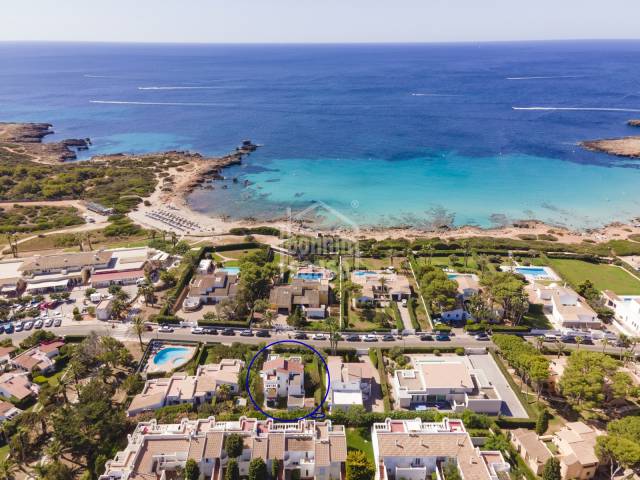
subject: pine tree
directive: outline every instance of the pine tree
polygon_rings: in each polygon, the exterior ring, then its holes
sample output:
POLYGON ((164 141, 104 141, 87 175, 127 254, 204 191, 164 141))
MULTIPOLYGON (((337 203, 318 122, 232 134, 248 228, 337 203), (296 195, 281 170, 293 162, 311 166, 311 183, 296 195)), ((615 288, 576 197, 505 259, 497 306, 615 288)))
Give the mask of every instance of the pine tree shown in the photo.
POLYGON ((546 462, 543 470, 542 475, 543 480, 561 480, 561 473, 560 464, 558 458, 552 457, 546 462))

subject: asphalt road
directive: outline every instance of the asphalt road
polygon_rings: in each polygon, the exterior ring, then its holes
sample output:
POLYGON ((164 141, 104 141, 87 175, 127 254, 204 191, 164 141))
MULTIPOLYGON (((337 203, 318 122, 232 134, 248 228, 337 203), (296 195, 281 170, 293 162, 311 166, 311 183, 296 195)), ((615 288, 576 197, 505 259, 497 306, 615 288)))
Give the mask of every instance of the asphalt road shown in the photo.
MULTIPOLYGON (((418 336, 412 335, 391 341, 363 342, 348 342, 343 340, 339 342, 339 347, 350 347, 360 349, 367 349, 375 347, 389 348, 394 347, 427 347, 444 348, 448 347, 477 348, 490 348, 494 344, 489 341, 479 341, 461 331, 455 335, 451 337, 449 341, 421 341, 418 336)), ((256 345, 286 339, 293 338, 293 332, 271 332, 271 338, 239 336, 239 329, 235 336, 192 334, 189 328, 176 328, 173 333, 160 333, 155 326, 154 330, 143 334, 143 341, 155 339, 218 343, 231 343, 236 342, 256 345)), ((137 336, 128 325, 106 323, 95 320, 89 321, 73 322, 67 321, 60 327, 47 329, 61 336, 72 335, 86 335, 92 331, 102 335, 110 335, 120 340, 138 341, 137 336)), ((0 339, 5 338, 12 338, 15 344, 33 333, 33 330, 0 335, 0 339)), ((313 340, 311 332, 308 339, 303 341, 315 347, 326 347, 330 345, 328 340, 313 340)), ((583 345, 579 349, 602 352, 602 345, 583 345)), ((620 353, 620 349, 615 347, 607 347, 607 353, 620 353)), ((564 349, 569 350, 578 348, 575 344, 566 344, 564 349)), ((554 344, 546 344, 552 348, 554 344)))

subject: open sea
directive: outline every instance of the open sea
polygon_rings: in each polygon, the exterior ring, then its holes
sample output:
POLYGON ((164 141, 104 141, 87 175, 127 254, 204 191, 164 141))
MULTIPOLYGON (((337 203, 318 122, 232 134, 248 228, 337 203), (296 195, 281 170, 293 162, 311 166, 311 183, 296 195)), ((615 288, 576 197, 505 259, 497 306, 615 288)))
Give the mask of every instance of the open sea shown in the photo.
POLYGON ((640 134, 640 130, 626 126, 627 119, 640 118, 640 41, 582 42, 563 42, 408 45, 250 45, 0 44, 0 121, 52 122, 57 133, 46 141, 72 137, 91 137, 94 146, 85 154, 191 149, 207 155, 227 154, 245 138, 264 145, 240 166, 227 170, 228 180, 194 192, 188 200, 194 209, 213 215, 269 220, 323 202, 335 218, 324 214, 324 222, 352 222, 362 225, 428 225, 432 223, 472 224, 486 227, 528 217, 581 229, 640 216, 640 161, 587 152, 576 144, 582 140, 640 134))

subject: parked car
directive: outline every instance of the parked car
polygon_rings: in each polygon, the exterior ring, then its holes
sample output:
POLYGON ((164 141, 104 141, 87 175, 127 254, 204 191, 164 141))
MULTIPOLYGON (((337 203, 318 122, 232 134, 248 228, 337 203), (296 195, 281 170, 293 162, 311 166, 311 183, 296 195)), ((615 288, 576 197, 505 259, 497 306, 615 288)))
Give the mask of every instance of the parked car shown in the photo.
POLYGON ((326 336, 323 334, 316 334, 311 338, 314 340, 326 340, 326 336))
POLYGON ((436 335, 435 339, 438 341, 450 341, 450 338, 448 334, 444 334, 443 333, 436 335))
POLYGON ((490 339, 488 335, 485 333, 479 333, 474 336, 474 338, 475 340, 480 341, 487 341, 490 339))
POLYGON ((377 342, 378 340, 378 338, 374 335, 369 334, 363 336, 363 341, 366 342, 377 342))
POLYGON ((19 323, 15 324, 15 332, 19 332, 23 331, 24 327, 24 324, 21 322, 17 322, 19 323))
POLYGON ((204 333, 204 329, 201 327, 194 327, 191 329, 191 333, 194 334, 202 334, 204 333))
POLYGON ((382 337, 383 342, 384 341, 393 341, 395 340, 394 336, 390 334, 387 334, 382 337))
POLYGON ((252 330, 248 329, 250 330, 245 330, 241 331, 240 336, 245 337, 253 337, 254 335, 252 331, 252 330))
POLYGON ((4 332, 8 334, 13 333, 15 329, 14 325, 12 323, 8 323, 4 325, 4 332))
POLYGON ((41 329, 43 326, 43 321, 40 319, 39 319, 35 321, 33 326, 34 326, 35 329, 41 329))
POLYGON ((424 334, 419 337, 421 341, 432 341, 434 340, 432 335, 426 334, 424 334))
POLYGON ((346 341, 351 342, 356 342, 360 340, 359 336, 357 335, 349 335, 346 337, 346 341))
POLYGON ((571 336, 563 336, 562 335, 561 340, 563 343, 572 343, 570 344, 576 343, 575 341, 575 337, 571 336))
POLYGON ((158 331, 161 333, 170 333, 174 332, 174 330, 171 326, 167 325, 162 325, 159 329, 158 331))
POLYGON ((205 327, 203 328, 203 332, 204 334, 213 335, 217 335, 218 333, 218 332, 215 328, 209 327, 205 327))
POLYGON ((33 322, 31 321, 27 321, 24 325, 24 330, 31 330, 33 327, 33 322))
POLYGON ((221 335, 226 336, 235 336, 235 330, 234 330, 231 328, 224 328, 226 329, 222 330, 221 335))
POLYGON ((407 306, 407 299, 405 298, 406 299, 402 299, 401 305, 406 308, 407 306))
POLYGON ((53 326, 56 327, 60 327, 62 322, 62 319, 60 318, 55 318, 53 322, 53 326))
POLYGON ((268 330, 258 330, 256 333, 256 337, 265 338, 271 337, 270 336, 270 334, 268 330))
POLYGON ((44 322, 44 327, 51 327, 53 324, 53 319, 51 318, 47 318, 44 322))
POLYGON ((298 332, 300 333, 296 333, 293 338, 296 339, 301 340, 308 339, 308 335, 307 334, 303 332, 298 332))

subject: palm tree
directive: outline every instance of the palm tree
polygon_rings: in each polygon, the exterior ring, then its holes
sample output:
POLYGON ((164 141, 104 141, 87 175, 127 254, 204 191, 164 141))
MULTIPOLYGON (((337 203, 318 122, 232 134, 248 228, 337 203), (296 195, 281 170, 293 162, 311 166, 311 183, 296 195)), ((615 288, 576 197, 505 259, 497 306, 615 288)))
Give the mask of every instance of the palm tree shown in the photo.
POLYGON ((565 349, 565 345, 560 338, 557 338, 555 344, 556 342, 557 352, 557 358, 559 359, 561 355, 564 351, 565 349))
POLYGON ((583 343, 584 339, 582 336, 577 336, 576 335, 575 340, 577 346, 577 350, 581 349, 580 348, 580 345, 583 343))
POLYGON ((430 243, 428 243, 426 247, 427 253, 428 251, 429 257, 428 264, 431 266, 433 253, 435 249, 433 245, 430 243))
POLYGON ((464 258, 464 263, 465 269, 468 265, 468 258, 470 254, 471 245, 469 240, 465 240, 464 242, 463 240, 464 258))
POLYGON ((602 346, 603 346, 602 351, 603 355, 605 352, 607 347, 610 343, 609 339, 605 336, 602 341, 602 346))
POLYGON ((7 458, 0 459, 0 480, 14 480, 16 471, 18 470, 17 464, 13 458, 9 456, 5 457, 7 458))
POLYGON ((542 349, 544 342, 544 337, 540 336, 539 336, 535 338, 535 342, 537 347, 539 351, 542 351, 542 349))
POLYGON ((226 384, 223 384, 218 387, 216 394, 217 398, 222 401, 225 401, 229 399, 231 395, 232 391, 230 385, 226 384))
POLYGON ((62 456, 64 449, 63 445, 60 441, 54 438, 45 448, 45 453, 50 459, 54 461, 58 461, 62 456))
POLYGON ((145 350, 144 349, 144 345, 142 339, 142 335, 144 331, 145 327, 145 323, 141 316, 135 316, 132 320, 131 324, 131 328, 132 332, 138 336, 141 351, 145 350))

